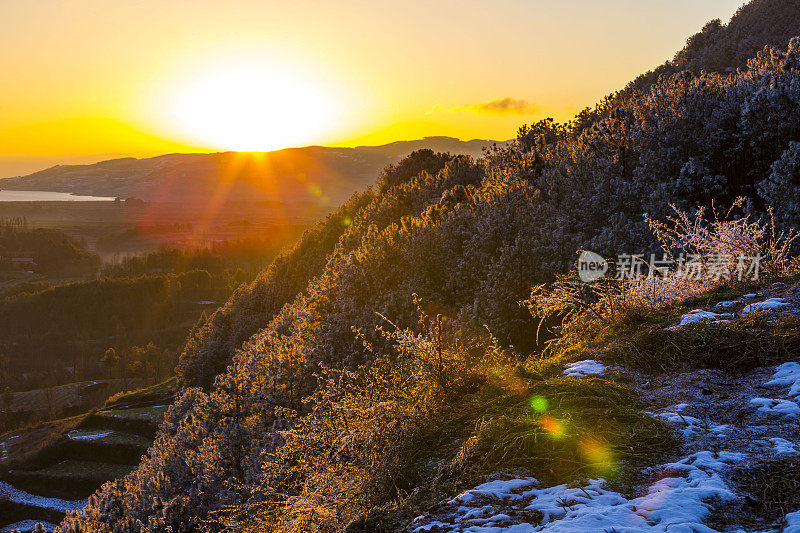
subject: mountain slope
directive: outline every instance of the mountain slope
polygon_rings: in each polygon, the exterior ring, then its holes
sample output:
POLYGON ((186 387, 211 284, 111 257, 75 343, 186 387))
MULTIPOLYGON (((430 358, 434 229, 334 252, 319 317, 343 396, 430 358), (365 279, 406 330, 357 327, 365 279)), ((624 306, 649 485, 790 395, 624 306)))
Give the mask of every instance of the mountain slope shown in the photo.
POLYGON ((789 39, 800 34, 800 0, 754 0, 740 7, 728 23, 724 24, 718 19, 708 22, 702 31, 689 38, 685 47, 670 61, 639 77, 629 85, 628 89, 645 90, 661 76, 673 74, 686 69, 696 74, 704 71, 722 73, 732 72, 739 68, 745 68, 749 59, 766 46, 782 48, 789 39))
MULTIPOLYGON (((347 205, 298 247, 322 255, 287 291, 276 286, 281 277, 272 275, 238 294, 184 355, 184 372, 199 368, 197 383, 208 388, 187 388, 168 412, 158 438, 137 470, 113 485, 107 485, 94 502, 65 521, 62 530, 212 531, 415 531, 409 520, 489 475, 511 469, 548 486, 617 474, 616 482, 646 489, 641 468, 666 464, 665 473, 681 469, 690 476, 720 477, 722 460, 711 451, 671 465, 678 445, 667 421, 642 410, 642 391, 624 379, 564 377, 564 364, 602 356, 613 362, 614 353, 600 353, 593 337, 554 355, 536 346, 550 334, 518 304, 530 296, 532 287, 568 270, 580 248, 607 256, 658 251, 644 212, 662 221, 672 213, 669 203, 686 210, 699 206, 730 207, 738 196, 747 196, 756 217, 767 204, 779 208, 778 228, 789 228, 800 219, 800 126, 800 39, 793 39, 785 53, 760 53, 744 72, 729 75, 684 73, 658 80, 647 93, 630 95, 589 126, 560 125, 547 120, 521 129, 516 141, 478 161, 459 156, 424 169, 414 160, 388 171, 372 198, 347 205), (279 288, 281 297, 257 314, 247 311, 279 288), (332 250, 336 224, 346 226, 332 250), (209 384, 210 378, 229 359, 231 364, 209 384), (238 347, 247 331, 257 331, 238 347)), ((706 330, 672 333, 657 322, 631 353, 652 367, 680 362, 689 365, 726 364, 733 352, 755 365, 798 356, 794 337, 762 332, 759 321, 730 352, 705 350, 706 330), (698 345, 676 352, 673 336, 689 335, 698 345)), ((652 317, 646 313, 623 325, 635 338, 652 317)), ((552 501, 567 515, 576 504, 553 490, 552 501)), ((521 515, 525 523, 542 520, 545 510, 537 508, 521 515)), ((723 495, 720 483, 692 503, 704 507, 704 498, 723 495)), ((682 477, 670 477, 655 489, 681 488, 682 477)), ((299 253, 285 256, 289 263, 309 260, 299 253)), ((606 495, 622 504, 622 488, 606 495)), ((438 526, 435 515, 420 531, 438 526)))

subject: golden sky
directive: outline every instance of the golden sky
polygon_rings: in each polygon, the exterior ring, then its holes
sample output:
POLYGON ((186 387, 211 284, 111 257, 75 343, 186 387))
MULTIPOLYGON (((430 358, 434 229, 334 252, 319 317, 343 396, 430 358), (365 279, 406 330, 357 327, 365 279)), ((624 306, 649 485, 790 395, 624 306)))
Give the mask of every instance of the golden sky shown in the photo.
POLYGON ((29 172, 58 163, 88 162, 126 155, 141 157, 176 151, 264 150, 308 144, 345 145, 376 144, 431 135, 492 139, 510 139, 521 124, 549 116, 565 119, 670 57, 712 17, 727 21, 744 0, 448 0, 337 0, 0 0, 0 177, 29 172))

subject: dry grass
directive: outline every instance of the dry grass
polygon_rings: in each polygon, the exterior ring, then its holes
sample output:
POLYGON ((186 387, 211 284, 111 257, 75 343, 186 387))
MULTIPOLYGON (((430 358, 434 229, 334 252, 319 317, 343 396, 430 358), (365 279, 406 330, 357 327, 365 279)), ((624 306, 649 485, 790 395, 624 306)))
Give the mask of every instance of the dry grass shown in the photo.
POLYGON ((177 386, 177 378, 173 376, 163 381, 151 386, 131 391, 120 391, 107 399, 104 406, 105 409, 149 403, 153 401, 160 401, 171 396, 175 393, 177 386))
POLYGON ((359 372, 327 370, 313 399, 311 413, 297 416, 291 428, 281 433, 283 444, 275 451, 262 487, 281 487, 287 492, 258 495, 265 504, 236 510, 222 521, 236 531, 339 531, 350 525, 350 531, 389 531, 403 518, 413 514, 499 470, 518 469, 550 483, 570 482, 590 476, 621 477, 629 464, 657 461, 676 445, 666 425, 641 413, 634 390, 599 378, 576 379, 560 377, 562 362, 559 357, 539 358, 525 364, 499 349, 486 331, 470 337, 458 323, 447 325, 438 318, 424 321, 424 335, 400 330, 386 334, 396 341, 396 353, 377 355, 373 363, 359 372))
POLYGON ((739 528, 763 530, 770 525, 783 526, 779 521, 788 513, 800 509, 800 458, 790 458, 759 462, 752 466, 735 470, 732 476, 732 481, 738 491, 746 495, 746 499, 718 506, 709 518, 708 524, 721 530, 733 525, 739 528))
POLYGON ((663 323, 619 336, 610 343, 602 358, 607 361, 641 369, 666 371, 682 363, 697 368, 714 368, 737 371, 743 371, 800 357, 800 317, 793 317, 777 322, 769 322, 757 313, 727 323, 699 322, 671 330, 664 329, 663 323))

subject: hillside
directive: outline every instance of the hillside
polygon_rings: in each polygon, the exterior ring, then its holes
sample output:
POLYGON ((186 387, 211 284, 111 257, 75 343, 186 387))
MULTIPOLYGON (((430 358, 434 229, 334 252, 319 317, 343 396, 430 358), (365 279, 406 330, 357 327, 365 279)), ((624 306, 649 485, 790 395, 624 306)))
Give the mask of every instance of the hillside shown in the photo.
MULTIPOLYGON (((100 258, 89 252, 63 232, 53 229, 29 228, 23 219, 5 219, 0 216, 0 289, 21 272, 38 272, 53 275, 70 274, 74 275, 91 274, 100 266, 100 258)), ((0 290, 0 298, 4 292, 0 290)))
MULTIPOLYGON (((87 498, 105 482, 130 472, 153 441, 159 422, 174 394, 173 379, 135 392, 122 393, 122 381, 76 383, 63 388, 57 401, 69 401, 79 415, 35 425, 5 434, 0 441, 0 467, 7 482, 0 482, 0 528, 4 531, 33 529, 36 523, 42 523, 51 531, 69 510, 81 508, 87 504, 87 498), (106 400, 114 392, 119 393, 106 400)), ((30 391, 15 399, 14 403, 40 404, 47 391, 30 391)))
POLYGON ((728 73, 747 66, 747 61, 765 46, 780 48, 791 38, 800 34, 800 0, 754 0, 742 6, 726 25, 718 19, 710 21, 701 31, 689 38, 685 47, 676 54, 674 58, 653 70, 639 77, 629 85, 628 89, 646 90, 661 76, 670 75, 685 70, 697 74, 704 70, 709 72, 728 73))
POLYGON ((1 189, 67 192, 75 194, 139 199, 150 202, 167 202, 205 206, 210 198, 232 202, 282 202, 287 203, 308 202, 337 205, 344 201, 355 191, 365 189, 384 167, 397 161, 414 150, 425 148, 459 154, 480 155, 483 148, 492 146, 494 141, 473 140, 465 141, 447 137, 430 137, 414 141, 401 141, 379 146, 364 146, 353 148, 336 148, 313 146, 253 154, 231 152, 207 154, 172 154, 146 159, 122 158, 89 165, 61 165, 26 176, 2 179, 0 185, 1 189), (224 185, 224 194, 220 197, 220 184, 224 185))
MULTIPOLYGON (((619 442, 604 440, 586 430, 564 429, 564 440, 578 439, 576 456, 595 463, 595 476, 569 485, 547 485, 536 472, 520 476, 518 472, 501 472, 441 503, 416 518, 408 517, 408 531, 511 531, 527 533, 537 531, 796 531, 800 524, 800 496, 795 488, 800 480, 797 443, 800 438, 800 428, 796 423, 800 385, 799 284, 778 282, 746 294, 714 292, 690 303, 703 306, 689 312, 687 306, 666 310, 635 329, 628 318, 617 329, 582 354, 593 358, 570 362, 554 370, 574 388, 614 384, 635 392, 639 399, 638 409, 667 425, 675 441, 636 443, 641 452, 647 445, 660 449, 664 456, 624 479, 619 479, 619 442), (721 316, 716 319, 686 321, 699 313, 721 316)), ((574 422, 574 414, 565 412, 565 404, 551 401, 541 419, 551 415, 566 425, 574 422)))
MULTIPOLYGON (((703 418, 701 398, 732 393, 725 384, 696 397, 697 383, 762 383, 798 357, 794 313, 767 314, 771 308, 796 308, 795 290, 768 285, 796 275, 790 237, 773 238, 764 208, 774 205, 777 228, 789 230, 800 217, 796 178, 800 141, 800 39, 794 39, 784 53, 759 53, 745 73, 678 75, 659 80, 648 93, 625 97, 588 127, 545 121, 521 128, 517 140, 479 160, 424 151, 386 170, 373 190, 353 198, 307 234, 249 287, 243 288, 189 340, 179 367, 186 389, 167 413, 158 438, 137 470, 102 491, 88 507, 65 520, 62 531, 94 530, 107 525, 123 530, 223 531, 459 531, 470 525, 493 531, 528 523, 526 531, 578 528, 607 522, 620 532, 629 517, 643 529, 663 530, 672 522, 750 527, 753 516, 769 516, 765 528, 797 509, 795 501, 762 496, 758 515, 711 502, 738 503, 748 490, 730 490, 733 465, 758 482, 758 471, 776 467, 768 453, 748 459, 739 444, 688 440, 690 420, 703 418), (720 281, 659 286, 653 282, 590 287, 559 282, 552 297, 537 300, 542 284, 569 270, 579 248, 606 255, 665 251, 677 243, 708 261, 722 253, 769 256, 758 284, 720 281), (713 204, 719 213, 734 205, 749 210, 754 219, 681 219, 681 211, 713 204), (687 328, 665 329, 705 317, 722 300, 736 313, 687 328), (686 395, 658 385, 678 377, 686 395), (526 505, 504 515, 497 499, 526 505), (642 218, 663 222, 674 216, 674 234, 642 218), (583 319, 553 329, 562 313, 583 319), (468 516, 484 522, 452 522, 476 505, 468 516), (490 479, 516 480, 486 486, 490 479), (584 376, 612 367, 598 378, 584 376)), ((715 412, 700 424, 712 434, 724 424, 750 427, 754 417, 793 410, 792 392, 771 395, 756 388, 751 396, 737 391, 736 401, 753 407, 738 421, 715 412)), ((757 442, 782 444, 798 436, 784 431, 753 435, 757 442)))
MULTIPOLYGON (((189 335, 177 368, 181 390, 166 412, 155 440, 137 468, 103 487, 59 526, 62 532, 100 531, 401 532, 666 531, 791 531, 799 525, 797 449, 800 381, 798 220, 800 204, 800 37, 756 52, 740 72, 681 72, 655 79, 647 90, 627 92, 598 104, 596 114, 566 125, 547 120, 521 127, 516 140, 488 152, 483 159, 419 149, 384 170, 373 187, 345 201, 189 335), (573 265, 580 249, 619 259, 615 272, 631 254, 665 254, 672 266, 641 278, 578 281, 573 265), (685 274, 687 256, 717 275, 694 278, 685 274), (750 258, 749 278, 740 276, 744 258, 750 258)), ((769 27, 787 4, 755 0, 749 9, 769 27)))

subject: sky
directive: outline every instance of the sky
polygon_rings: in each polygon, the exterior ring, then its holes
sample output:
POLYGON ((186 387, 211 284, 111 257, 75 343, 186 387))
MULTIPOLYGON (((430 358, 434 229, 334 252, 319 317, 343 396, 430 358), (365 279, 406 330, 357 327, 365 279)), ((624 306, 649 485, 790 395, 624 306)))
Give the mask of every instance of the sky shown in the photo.
POLYGON ((550 116, 563 121, 673 56, 707 21, 718 17, 726 23, 744 0, 405 0, 401 2, 381 0, 0 0, 0 178, 26 173, 61 163, 84 163, 125 156, 144 157, 173 152, 237 150, 255 151, 314 144, 348 146, 384 143, 433 135, 501 140, 512 138, 520 125, 550 116))

